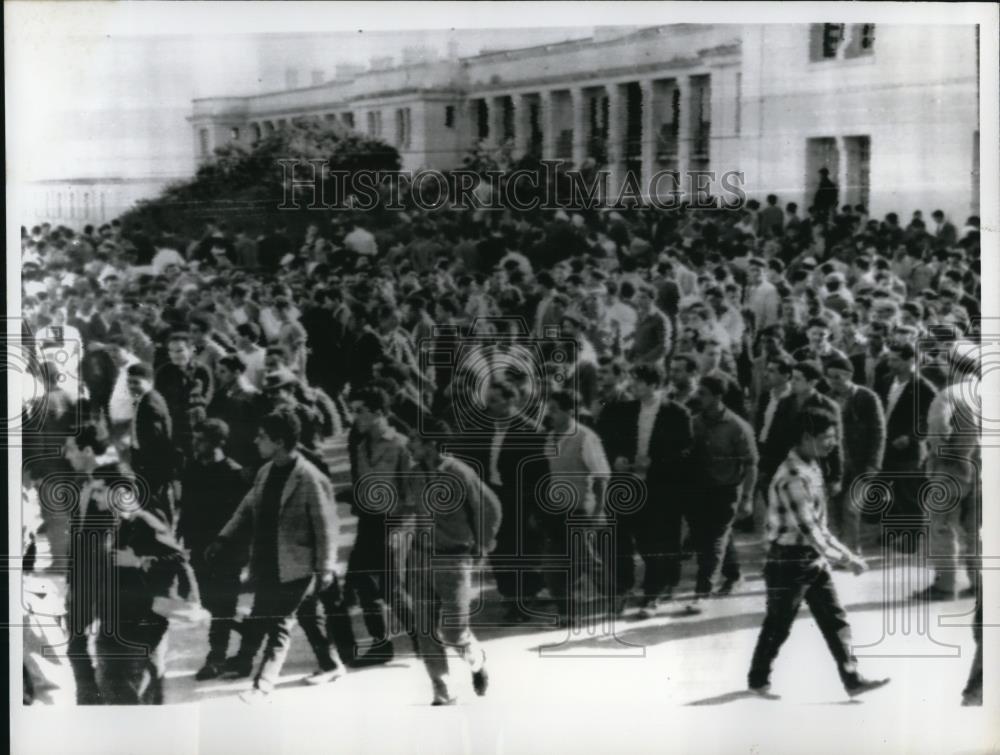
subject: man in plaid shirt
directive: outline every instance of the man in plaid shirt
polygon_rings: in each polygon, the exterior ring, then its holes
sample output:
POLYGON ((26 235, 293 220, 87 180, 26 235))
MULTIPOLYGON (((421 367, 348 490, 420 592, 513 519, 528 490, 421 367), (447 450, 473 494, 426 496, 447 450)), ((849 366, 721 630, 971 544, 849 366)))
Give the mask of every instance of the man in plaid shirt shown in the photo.
POLYGON ((769 488, 766 534, 770 547, 764 571, 767 593, 766 613, 749 671, 748 684, 751 691, 765 696, 769 690, 772 665, 789 633, 803 598, 809 607, 834 657, 844 687, 851 697, 885 685, 889 679, 870 680, 859 675, 851 647, 851 634, 845 611, 839 601, 831 574, 831 562, 844 564, 857 576, 867 569, 866 563, 835 538, 828 530, 825 483, 819 462, 837 446, 837 420, 827 411, 809 408, 797 417, 797 443, 776 471, 769 488))

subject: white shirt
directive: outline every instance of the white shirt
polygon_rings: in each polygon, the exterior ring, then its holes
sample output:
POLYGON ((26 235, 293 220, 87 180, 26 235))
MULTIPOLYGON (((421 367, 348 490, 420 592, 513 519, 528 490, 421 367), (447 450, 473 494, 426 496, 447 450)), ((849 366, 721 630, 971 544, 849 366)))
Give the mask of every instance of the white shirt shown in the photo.
POLYGON ((901 396, 901 394, 909 380, 901 381, 895 377, 888 393, 886 409, 886 418, 890 417, 901 396))
POLYGON ((550 451, 550 455, 563 455, 565 442, 577 432, 582 433, 581 457, 584 465, 593 476, 608 476, 612 472, 600 440, 596 433, 588 428, 577 424, 575 420, 571 420, 567 432, 558 434, 551 431, 548 437, 548 444, 550 451))
POLYGON ((357 227, 344 237, 344 246, 358 254, 366 256, 376 256, 378 252, 374 235, 370 232, 361 227, 357 227))
POLYGON ((134 415, 134 399, 128 390, 127 375, 128 367, 141 361, 131 353, 125 357, 125 364, 121 367, 110 397, 108 409, 109 415, 112 422, 123 422, 132 420, 134 415))
POLYGON ((769 400, 765 412, 762 426, 760 432, 759 442, 763 445, 766 441, 773 421, 777 406, 780 401, 791 393, 791 386, 787 384, 779 393, 775 393, 773 390, 769 392, 769 400))
POLYGON ((654 423, 661 405, 659 398, 654 398, 654 400, 648 403, 641 401, 640 406, 638 420, 638 430, 637 457, 649 458, 649 446, 654 423))
POLYGON ((495 430, 492 438, 489 462, 489 481, 491 485, 498 486, 503 485, 498 466, 500 452, 507 430, 506 426, 502 425, 498 425, 495 430))

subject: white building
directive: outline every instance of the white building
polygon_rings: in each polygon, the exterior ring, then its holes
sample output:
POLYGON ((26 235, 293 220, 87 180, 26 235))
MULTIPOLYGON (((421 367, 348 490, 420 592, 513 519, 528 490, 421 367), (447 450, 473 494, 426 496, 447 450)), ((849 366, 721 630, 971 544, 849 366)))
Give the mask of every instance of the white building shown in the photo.
POLYGON ((677 25, 638 29, 600 29, 594 38, 484 54, 447 61, 427 61, 386 68, 385 61, 365 72, 343 69, 343 75, 323 84, 251 96, 195 99, 191 118, 197 159, 208 160, 215 148, 233 140, 248 144, 296 119, 313 118, 339 122, 396 146, 407 169, 457 167, 474 144, 511 144, 515 157, 530 152, 547 159, 566 159, 578 166, 590 157, 607 166, 615 186, 629 169, 646 181, 659 170, 741 171, 750 196, 772 194, 809 206, 821 166, 826 167, 841 190, 841 203, 867 203, 873 214, 942 208, 958 221, 978 209, 978 39, 976 26, 821 24, 802 25, 677 25))

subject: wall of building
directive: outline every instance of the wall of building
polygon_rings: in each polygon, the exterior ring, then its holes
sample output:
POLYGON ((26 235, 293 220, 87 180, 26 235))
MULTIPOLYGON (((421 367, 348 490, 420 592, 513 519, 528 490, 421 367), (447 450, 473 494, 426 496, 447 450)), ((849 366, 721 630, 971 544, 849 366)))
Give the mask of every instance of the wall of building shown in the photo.
POLYGON ((810 28, 803 26, 747 26, 743 33, 742 91, 740 149, 737 160, 746 172, 749 187, 755 194, 776 193, 784 200, 810 205, 812 175, 807 175, 807 138, 868 135, 871 143, 870 184, 871 212, 879 216, 891 211, 908 214, 915 208, 928 213, 937 206, 963 221, 973 204, 971 172, 973 135, 977 128, 975 27, 909 26, 876 26, 873 55, 854 59, 810 61, 810 28))
POLYGON ((111 221, 133 207, 138 200, 156 197, 171 180, 164 178, 132 179, 95 179, 64 181, 46 181, 32 182, 19 187, 18 202, 23 223, 29 225, 47 222, 63 225, 79 230, 88 224, 97 225, 111 221))

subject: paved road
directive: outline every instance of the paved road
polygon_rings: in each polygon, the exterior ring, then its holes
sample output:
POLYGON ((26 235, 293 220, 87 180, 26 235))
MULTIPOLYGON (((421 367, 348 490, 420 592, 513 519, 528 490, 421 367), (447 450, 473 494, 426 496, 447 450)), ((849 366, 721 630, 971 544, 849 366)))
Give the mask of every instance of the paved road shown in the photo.
MULTIPOLYGON (((702 615, 688 616, 680 604, 667 606, 654 618, 639 621, 632 612, 613 623, 613 630, 574 634, 565 629, 502 626, 498 602, 488 599, 473 621, 487 649, 493 681, 488 699, 490 704, 587 704, 604 694, 633 695, 671 705, 753 710, 769 702, 744 696, 746 669, 764 610, 763 584, 759 574, 761 547, 756 536, 742 535, 737 540, 748 580, 739 594, 710 601, 702 615)), ((850 613, 856 645, 863 672, 894 677, 893 685, 872 694, 865 704, 886 712, 897 709, 903 697, 909 705, 950 708, 957 705, 973 651, 970 627, 973 600, 967 599, 924 608, 892 605, 884 597, 922 577, 901 563, 884 564, 875 558, 873 570, 859 578, 838 571, 834 578, 850 613)), ((305 687, 300 680, 314 669, 314 658, 298 627, 293 634, 293 647, 275 698, 276 704, 327 701, 349 706, 422 705, 430 701, 429 685, 418 660, 404 655, 385 667, 350 672, 349 676, 323 688, 305 687)), ((817 627, 804 609, 777 664, 773 682, 783 699, 772 704, 834 705, 846 700, 817 627)), ((249 681, 194 683, 193 676, 206 652, 205 627, 175 626, 171 633, 167 694, 169 702, 230 706, 249 681)), ((340 489, 347 483, 348 472, 343 442, 331 444, 325 453, 340 489)), ((462 700, 471 706, 484 704, 474 697, 457 658, 453 663, 462 700)), ((340 504, 341 529, 349 545, 355 524, 346 505, 340 504)), ((685 585, 691 585, 693 562, 685 563, 685 585)), ((359 638, 366 636, 356 615, 359 638)), ((396 642, 397 650, 409 648, 407 642, 396 642)), ((249 596, 244 596, 243 608, 249 610, 249 596)))

